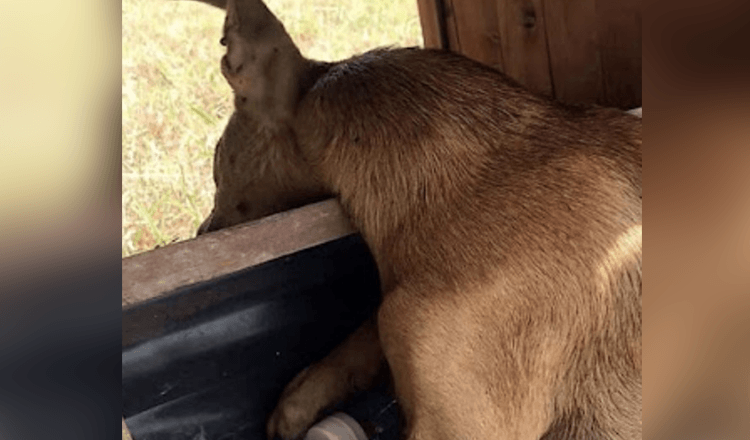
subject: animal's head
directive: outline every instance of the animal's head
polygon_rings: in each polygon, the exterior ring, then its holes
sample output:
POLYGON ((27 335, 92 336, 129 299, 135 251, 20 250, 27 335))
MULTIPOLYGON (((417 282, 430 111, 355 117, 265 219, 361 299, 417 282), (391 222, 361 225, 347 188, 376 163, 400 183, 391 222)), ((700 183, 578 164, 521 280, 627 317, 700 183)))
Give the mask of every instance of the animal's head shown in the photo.
POLYGON ((221 43, 227 47, 227 52, 221 61, 221 71, 234 91, 236 108, 217 147, 214 165, 214 179, 217 188, 213 210, 198 230, 198 234, 224 228, 317 201, 329 195, 299 153, 294 133, 291 129, 296 107, 304 88, 303 79, 309 77, 311 72, 319 69, 321 65, 305 59, 279 21, 260 0, 230 0, 226 2, 208 2, 220 6, 226 6, 227 13, 221 43))

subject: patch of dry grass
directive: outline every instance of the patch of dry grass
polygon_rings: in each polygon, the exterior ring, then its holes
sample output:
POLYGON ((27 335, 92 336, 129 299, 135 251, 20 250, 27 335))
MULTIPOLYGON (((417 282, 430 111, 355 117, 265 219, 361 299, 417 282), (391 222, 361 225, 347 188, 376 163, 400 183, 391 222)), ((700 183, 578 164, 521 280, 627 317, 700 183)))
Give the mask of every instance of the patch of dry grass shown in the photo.
MULTIPOLYGON (((195 236, 195 231, 210 210, 213 200, 212 161, 214 147, 232 111, 231 90, 219 72, 219 61, 225 50, 219 43, 224 14, 221 10, 194 1, 154 0, 122 0, 122 174, 123 178, 122 209, 122 257, 195 236)), ((280 19, 306 56, 322 60, 337 60, 379 46, 413 46, 422 44, 416 0, 381 0, 366 2, 358 0, 267 0, 266 4, 280 19)))

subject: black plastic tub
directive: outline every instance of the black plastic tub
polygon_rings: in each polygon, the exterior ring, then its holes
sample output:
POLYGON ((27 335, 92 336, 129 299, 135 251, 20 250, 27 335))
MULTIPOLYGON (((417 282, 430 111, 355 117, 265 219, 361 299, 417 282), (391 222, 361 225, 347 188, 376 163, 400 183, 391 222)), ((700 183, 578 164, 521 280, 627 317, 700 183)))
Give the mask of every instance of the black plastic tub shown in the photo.
MULTIPOLYGON (((143 272, 148 269, 162 277, 130 285, 131 296, 140 295, 138 302, 123 296, 122 398, 124 420, 135 440, 186 439, 240 439, 265 440, 265 423, 285 385, 301 370, 328 353, 377 309, 380 293, 377 272, 371 256, 361 237, 344 228, 342 234, 318 244, 240 269, 159 292, 160 285, 170 285, 162 279, 169 270, 181 270, 175 255, 185 258, 197 246, 186 244, 183 249, 161 259, 157 253, 122 263, 143 272), (155 291, 144 295, 149 288, 155 291)), ((387 388, 381 387, 358 395, 338 408, 358 417, 376 420, 368 429, 371 439, 397 439, 396 421, 398 410, 387 388)), ((263 233, 267 227, 311 218, 303 208, 292 216, 281 216, 254 229, 253 234, 263 233)), ((221 240, 241 240, 242 233, 229 231, 221 240)), ((138 277, 137 271, 123 270, 123 286, 127 284, 126 276, 138 277)), ((340 216, 328 216, 325 221, 341 221, 340 216)), ((317 207, 331 208, 330 202, 317 207)))

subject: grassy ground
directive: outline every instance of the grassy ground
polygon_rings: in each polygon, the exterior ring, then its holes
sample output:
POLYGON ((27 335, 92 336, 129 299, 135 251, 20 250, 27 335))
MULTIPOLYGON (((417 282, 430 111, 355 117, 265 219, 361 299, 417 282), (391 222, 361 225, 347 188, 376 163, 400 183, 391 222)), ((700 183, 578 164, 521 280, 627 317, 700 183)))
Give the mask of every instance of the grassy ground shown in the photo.
MULTIPOLYGON (((224 13, 219 9, 192 1, 156 0, 122 0, 122 178, 122 257, 176 241, 191 238, 211 208, 214 189, 211 172, 214 147, 232 110, 230 89, 219 72, 219 61, 225 50, 219 43, 224 13)), ((337 60, 375 47, 387 45, 405 46, 422 45, 416 0, 266 0, 266 4, 281 20, 305 56, 323 60, 337 60)))

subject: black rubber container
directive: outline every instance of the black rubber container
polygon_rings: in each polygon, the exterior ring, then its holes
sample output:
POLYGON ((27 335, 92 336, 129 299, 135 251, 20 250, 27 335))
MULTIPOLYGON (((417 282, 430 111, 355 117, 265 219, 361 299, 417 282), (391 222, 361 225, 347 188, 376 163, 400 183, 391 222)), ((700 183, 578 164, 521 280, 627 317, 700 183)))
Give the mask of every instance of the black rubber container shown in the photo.
MULTIPOLYGON (((184 440, 233 439, 265 440, 265 423, 285 385, 303 368, 327 354, 376 310, 380 298, 377 272, 369 251, 358 234, 345 237, 207 282, 181 288, 159 299, 125 309, 123 315, 122 383, 123 415, 135 440, 184 440)), ((398 410, 387 388, 381 387, 358 395, 336 409, 352 412, 369 426, 371 438, 385 440, 396 439, 398 410)))

